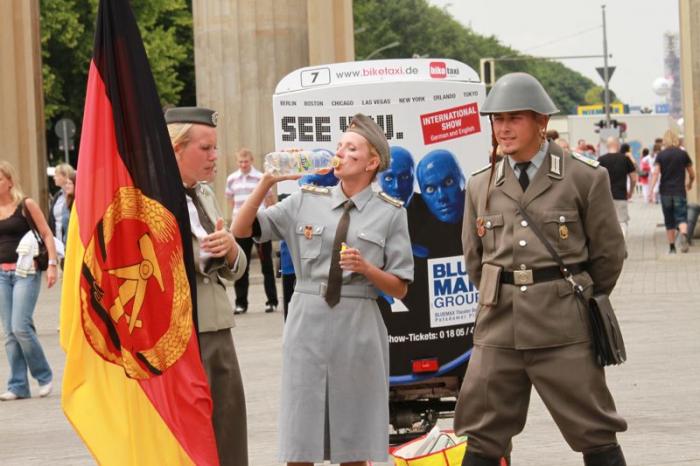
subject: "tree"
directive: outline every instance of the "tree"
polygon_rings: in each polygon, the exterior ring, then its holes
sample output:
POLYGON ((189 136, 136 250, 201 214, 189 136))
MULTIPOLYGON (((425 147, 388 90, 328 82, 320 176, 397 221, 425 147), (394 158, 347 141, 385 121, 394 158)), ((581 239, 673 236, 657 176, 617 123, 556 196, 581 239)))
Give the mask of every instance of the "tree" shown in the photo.
MULTIPOLYGON (((519 52, 501 44, 495 36, 483 36, 462 25, 444 10, 428 4, 426 0, 354 0, 353 7, 355 27, 358 32, 355 37, 356 56, 360 59, 386 44, 399 40, 400 45, 377 54, 374 58, 410 58, 415 54, 456 59, 465 63, 478 71, 480 59, 486 57, 523 57, 519 52)), ((539 79, 562 113, 575 113, 576 106, 583 102, 587 91, 595 85, 591 80, 557 62, 547 61, 533 57, 533 60, 498 61, 496 65, 496 77, 515 71, 528 72, 539 79)))
MULTIPOLYGON (((63 117, 71 118, 80 126, 82 117, 88 70, 92 54, 96 16, 99 0, 41 0, 41 23, 42 67, 48 147, 58 147, 52 130, 54 121, 63 117)), ((195 91, 191 0, 132 0, 131 5, 137 19, 156 84, 163 105, 194 105, 195 91)))
MULTIPOLYGON (((590 105, 595 104, 603 104, 605 100, 604 93, 604 86, 594 86, 586 92, 584 97, 585 103, 590 105)), ((609 91, 609 98, 611 103, 618 103, 617 97, 613 91, 609 91)))

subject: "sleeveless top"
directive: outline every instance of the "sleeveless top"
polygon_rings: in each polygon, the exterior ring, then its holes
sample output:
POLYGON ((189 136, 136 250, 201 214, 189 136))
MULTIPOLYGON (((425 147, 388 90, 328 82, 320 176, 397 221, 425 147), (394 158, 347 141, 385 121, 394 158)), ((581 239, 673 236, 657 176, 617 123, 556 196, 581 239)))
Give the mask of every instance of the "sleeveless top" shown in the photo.
POLYGON ((20 203, 12 214, 7 218, 0 221, 0 263, 13 263, 17 262, 18 256, 16 252, 17 246, 24 235, 30 230, 30 226, 22 212, 22 203, 20 203))

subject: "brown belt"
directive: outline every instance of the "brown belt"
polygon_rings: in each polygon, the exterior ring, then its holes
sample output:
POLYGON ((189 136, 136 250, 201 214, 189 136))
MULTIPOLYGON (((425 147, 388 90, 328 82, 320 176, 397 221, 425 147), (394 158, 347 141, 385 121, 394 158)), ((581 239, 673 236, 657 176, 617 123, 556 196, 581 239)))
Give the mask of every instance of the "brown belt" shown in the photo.
MULTIPOLYGON (((511 271, 502 271, 500 283, 514 285, 531 285, 537 283, 555 280, 564 278, 562 274, 561 269, 557 266, 536 269, 530 269, 511 271)), ((570 272, 574 275, 585 271, 585 263, 566 265, 570 272)))

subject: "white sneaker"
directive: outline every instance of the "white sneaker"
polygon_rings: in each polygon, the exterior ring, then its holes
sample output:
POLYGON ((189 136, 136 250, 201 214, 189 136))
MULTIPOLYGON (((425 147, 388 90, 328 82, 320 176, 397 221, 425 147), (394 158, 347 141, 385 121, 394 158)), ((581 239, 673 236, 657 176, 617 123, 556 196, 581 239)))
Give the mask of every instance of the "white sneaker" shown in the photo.
POLYGON ((16 394, 10 391, 7 391, 1 394, 0 395, 0 401, 10 401, 15 400, 19 398, 16 394))
POLYGON ((39 396, 42 397, 47 397, 52 391, 52 381, 48 383, 40 386, 39 389, 39 396))

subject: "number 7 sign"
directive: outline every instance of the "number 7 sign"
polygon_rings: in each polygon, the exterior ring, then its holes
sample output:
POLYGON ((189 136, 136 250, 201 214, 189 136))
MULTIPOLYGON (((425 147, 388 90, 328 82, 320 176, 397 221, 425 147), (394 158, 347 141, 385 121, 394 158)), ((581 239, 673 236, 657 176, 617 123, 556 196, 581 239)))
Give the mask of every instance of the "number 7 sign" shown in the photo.
POLYGON ((315 69, 303 70, 301 73, 301 87, 309 87, 321 85, 325 85, 330 84, 330 68, 317 68, 315 69))

